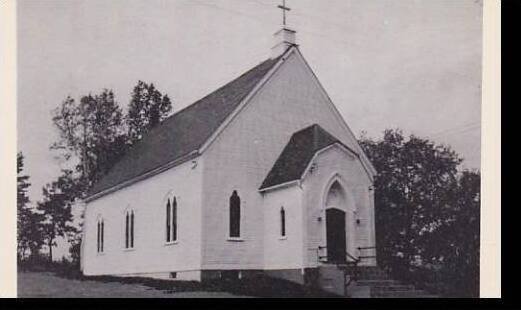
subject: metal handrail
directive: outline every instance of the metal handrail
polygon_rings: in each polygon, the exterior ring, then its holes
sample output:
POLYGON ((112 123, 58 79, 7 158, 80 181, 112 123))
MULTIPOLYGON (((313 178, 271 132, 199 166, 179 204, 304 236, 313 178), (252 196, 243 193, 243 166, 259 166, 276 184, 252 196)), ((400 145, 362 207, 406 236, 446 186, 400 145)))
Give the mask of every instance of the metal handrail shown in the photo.
MULTIPOLYGON (((347 294, 347 287, 354 281, 358 281, 358 265, 361 260, 361 257, 358 258, 346 251, 345 254, 345 268, 342 269, 344 273, 344 296, 348 295, 347 294), (350 266, 353 270, 352 275, 348 272, 350 266), (349 275, 349 280, 346 279, 349 275)), ((317 255, 319 262, 323 258, 328 256, 321 256, 319 252, 323 249, 327 249, 327 246, 317 246, 317 255)), ((339 269, 342 264, 337 262, 336 264, 339 269)))
POLYGON ((352 255, 348 252, 346 252, 346 257, 350 258, 352 261, 353 262, 358 263, 360 260, 359 256, 358 258, 357 258, 352 255))
MULTIPOLYGON (((361 253, 364 250, 376 249, 376 246, 367 246, 365 247, 357 247, 357 248, 361 253)), ((360 255, 359 258, 360 260, 365 259, 376 258, 376 255, 360 255)))
POLYGON ((350 262, 346 259, 346 266, 349 266, 353 268, 353 273, 351 276, 348 272, 348 268, 344 269, 344 296, 348 295, 347 294, 347 289, 350 284, 354 281, 356 282, 358 279, 358 265, 360 261, 360 257, 356 257, 346 251, 346 258, 348 258, 352 260, 350 262), (348 281, 346 280, 347 276, 349 276, 349 280, 348 281))
POLYGON ((374 249, 376 249, 376 246, 368 246, 364 247, 357 247, 358 250, 374 249))
MULTIPOLYGON (((369 256, 360 255, 357 257, 346 251, 345 256, 345 262, 335 262, 338 268, 343 270, 344 274, 344 295, 347 296, 347 289, 350 284, 354 281, 356 282, 358 280, 359 268, 358 264, 364 259, 372 258, 376 258, 376 255, 367 255, 369 256), (341 268, 342 264, 346 267, 341 268), (349 275, 349 280, 346 279, 349 275)), ((327 255, 321 255, 320 251, 327 248, 327 246, 318 246, 316 249, 318 262, 328 263, 327 259, 327 255), (323 260, 325 257, 326 261, 323 260)), ((364 250, 376 249, 376 246, 366 246, 364 247, 357 247, 357 249, 360 253, 364 250)))

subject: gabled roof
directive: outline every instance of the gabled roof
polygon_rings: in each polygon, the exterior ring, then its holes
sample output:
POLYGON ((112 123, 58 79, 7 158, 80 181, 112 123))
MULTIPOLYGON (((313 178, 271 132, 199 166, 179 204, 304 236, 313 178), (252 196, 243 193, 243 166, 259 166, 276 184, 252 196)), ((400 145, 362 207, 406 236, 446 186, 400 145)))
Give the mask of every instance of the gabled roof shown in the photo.
POLYGON ((342 143, 336 138, 317 124, 314 124, 293 134, 289 141, 276 161, 274 165, 263 182, 259 190, 264 190, 271 187, 293 181, 300 180, 306 169, 316 153, 321 150, 337 143, 340 144, 358 156, 359 154, 353 151, 342 143))
POLYGON ((93 186, 87 197, 97 196, 101 193, 115 187, 147 174, 173 162, 183 162, 196 156, 199 149, 248 95, 263 78, 278 62, 281 57, 266 60, 260 64, 229 83, 189 106, 176 113, 164 121, 160 125, 149 132, 127 152, 121 160, 115 164, 101 180, 93 186))

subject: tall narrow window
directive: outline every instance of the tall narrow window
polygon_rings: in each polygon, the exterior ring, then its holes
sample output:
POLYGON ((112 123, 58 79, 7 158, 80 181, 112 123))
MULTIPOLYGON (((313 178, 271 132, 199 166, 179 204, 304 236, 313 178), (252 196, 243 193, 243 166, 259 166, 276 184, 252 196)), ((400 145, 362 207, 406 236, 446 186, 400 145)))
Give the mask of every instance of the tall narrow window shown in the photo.
POLYGON ((175 196, 171 204, 169 199, 166 206, 166 217, 167 221, 166 226, 166 241, 169 242, 173 242, 177 241, 177 201, 175 196))
POLYGON ((125 227, 125 248, 129 248, 129 223, 130 225, 129 218, 129 212, 126 212, 125 227))
POLYGON ((232 195, 230 198, 230 203, 229 201, 230 207, 229 214, 230 218, 229 223, 229 236, 233 238, 239 238, 240 236, 240 207, 241 201, 240 203, 240 198, 237 193, 237 191, 233 191, 232 195))
POLYGON ((126 212, 125 223, 125 248, 133 248, 134 246, 134 212, 135 211, 131 210, 126 212))
POLYGON ((104 251, 104 244, 103 246, 104 240, 104 223, 103 219, 98 219, 97 224, 97 252, 100 253, 104 251))
POLYGON ((101 223, 101 243, 100 248, 101 248, 100 252, 104 252, 104 221, 102 218, 101 223))
POLYGON ((172 208, 172 241, 177 241, 177 201, 175 196, 174 198, 172 208))
POLYGON ((134 248, 134 213, 135 212, 131 211, 131 218, 130 223, 131 221, 130 230, 130 247, 133 248, 134 248))
POLYGON ((280 227, 281 231, 280 232, 282 237, 285 237, 286 235, 286 216, 285 211, 283 207, 281 207, 280 214, 280 227))
POLYGON ((97 251, 99 254, 100 250, 100 222, 98 219, 97 224, 97 251))
POLYGON ((166 242, 171 242, 171 208, 170 199, 168 199, 166 206, 166 242))

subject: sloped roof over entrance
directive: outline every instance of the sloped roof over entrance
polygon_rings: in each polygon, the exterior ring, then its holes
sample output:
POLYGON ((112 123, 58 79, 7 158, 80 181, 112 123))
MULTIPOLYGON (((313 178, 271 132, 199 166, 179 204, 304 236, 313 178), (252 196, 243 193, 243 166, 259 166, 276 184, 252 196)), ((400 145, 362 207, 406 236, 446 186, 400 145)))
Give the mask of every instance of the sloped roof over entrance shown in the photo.
POLYGON ((358 154, 342 143, 336 138, 317 124, 314 124, 293 134, 288 143, 285 147, 272 168, 263 182, 259 190, 265 190, 265 189, 300 179, 304 173, 309 163, 317 152, 336 143, 340 144, 358 156, 358 154))
POLYGON ((208 139, 247 96, 271 69, 278 63, 280 58, 268 59, 231 82, 168 118, 163 123, 146 134, 139 142, 135 144, 121 160, 112 167, 109 171, 90 191, 88 196, 92 197, 121 184, 142 176, 177 160, 183 162, 198 154, 193 155, 208 139))

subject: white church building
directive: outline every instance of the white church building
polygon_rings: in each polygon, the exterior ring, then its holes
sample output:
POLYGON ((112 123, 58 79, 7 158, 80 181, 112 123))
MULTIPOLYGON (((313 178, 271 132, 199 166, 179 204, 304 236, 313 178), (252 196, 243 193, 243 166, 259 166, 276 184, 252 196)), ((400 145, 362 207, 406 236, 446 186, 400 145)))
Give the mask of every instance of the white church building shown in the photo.
MULTIPOLYGON (((361 249, 375 246, 374 200, 373 181, 375 170, 358 143, 355 136, 330 99, 296 44, 294 31, 285 27, 275 34, 276 43, 270 58, 214 92, 176 113, 145 135, 91 190, 86 200, 81 258, 82 271, 86 275, 138 276, 199 281, 227 276, 242 277, 259 273, 303 283, 309 273, 324 265, 342 263, 348 256, 375 255, 372 251, 361 253, 361 249)), ((368 266, 376 264, 375 257, 359 262, 368 266)))

